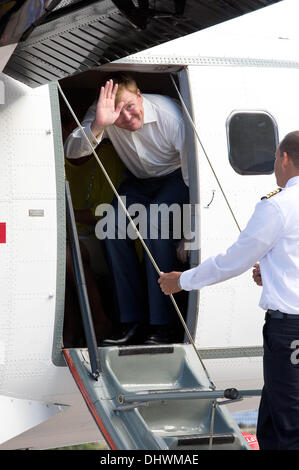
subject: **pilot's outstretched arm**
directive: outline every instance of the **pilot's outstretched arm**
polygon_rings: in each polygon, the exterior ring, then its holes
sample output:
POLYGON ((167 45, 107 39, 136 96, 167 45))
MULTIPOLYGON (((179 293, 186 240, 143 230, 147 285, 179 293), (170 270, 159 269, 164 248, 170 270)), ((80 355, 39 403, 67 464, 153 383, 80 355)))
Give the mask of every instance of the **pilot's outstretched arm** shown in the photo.
POLYGON ((225 253, 210 257, 198 266, 182 273, 178 272, 167 273, 163 273, 158 281, 163 292, 168 295, 177 292, 182 289, 188 291, 201 289, 206 286, 218 283, 237 276, 252 268, 255 263, 263 258, 273 247, 280 236, 283 228, 283 217, 277 205, 265 199, 259 202, 256 206, 255 210, 246 227, 240 234, 236 241, 225 253))

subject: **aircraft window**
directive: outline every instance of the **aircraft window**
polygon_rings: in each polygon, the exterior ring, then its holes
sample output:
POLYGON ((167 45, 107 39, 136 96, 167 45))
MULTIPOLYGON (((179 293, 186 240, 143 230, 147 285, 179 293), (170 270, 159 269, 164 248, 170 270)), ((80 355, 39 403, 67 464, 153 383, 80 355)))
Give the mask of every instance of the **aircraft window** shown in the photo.
POLYGON ((274 170, 275 153, 278 143, 278 132, 277 125, 273 117, 269 113, 257 111, 256 112, 243 111, 232 113, 227 122, 228 151, 230 164, 237 173, 243 175, 271 174, 274 170))

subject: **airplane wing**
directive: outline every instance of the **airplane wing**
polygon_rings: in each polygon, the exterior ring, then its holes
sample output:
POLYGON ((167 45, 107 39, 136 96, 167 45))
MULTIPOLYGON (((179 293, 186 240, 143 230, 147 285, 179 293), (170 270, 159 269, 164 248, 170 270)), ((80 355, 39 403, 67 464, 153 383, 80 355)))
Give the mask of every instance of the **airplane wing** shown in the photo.
POLYGON ((6 46, 10 44, 17 43, 25 33, 28 34, 40 21, 44 21, 51 11, 60 3, 62 3, 61 0, 22 0, 18 1, 4 0, 0 0, 0 46, 6 46))
POLYGON ((28 400, 3 396, 0 396, 0 409, 2 421, 6 426, 2 425, 0 429, 0 445, 5 442, 39 425, 68 408, 67 406, 34 400, 28 400))
POLYGON ((24 10, 23 21, 16 24, 16 11, 2 15, 2 23, 6 18, 6 24, 0 28, 0 45, 18 41, 18 44, 5 67, 4 73, 30 86, 35 87, 73 75, 163 43, 237 17, 276 3, 281 0, 137 0, 71 0, 40 2, 26 0, 22 2, 12 2, 0 1, 0 22, 1 20, 1 10, 10 3, 19 3, 24 10), (37 4, 44 4, 44 8, 38 11, 37 4))

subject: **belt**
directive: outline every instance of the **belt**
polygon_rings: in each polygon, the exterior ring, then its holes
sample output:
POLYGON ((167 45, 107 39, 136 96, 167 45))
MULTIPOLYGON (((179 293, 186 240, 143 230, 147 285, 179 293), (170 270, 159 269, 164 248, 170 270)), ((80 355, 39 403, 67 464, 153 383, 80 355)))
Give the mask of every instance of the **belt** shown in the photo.
POLYGON ((282 312, 281 312, 278 310, 267 310, 265 317, 265 319, 294 319, 299 320, 299 314, 290 314, 282 312))

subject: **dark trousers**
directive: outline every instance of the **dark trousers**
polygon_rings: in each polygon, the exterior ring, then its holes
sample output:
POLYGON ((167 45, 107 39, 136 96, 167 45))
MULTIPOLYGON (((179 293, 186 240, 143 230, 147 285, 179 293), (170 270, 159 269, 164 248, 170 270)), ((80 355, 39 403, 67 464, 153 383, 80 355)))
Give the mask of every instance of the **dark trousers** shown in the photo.
POLYGON ((257 436, 259 444, 261 450, 299 450, 299 319, 271 319, 267 318, 263 329, 264 345, 264 386, 260 404, 257 428, 257 436))
MULTIPOLYGON (((163 294, 158 283, 158 274, 145 252, 144 259, 146 278, 146 290, 144 284, 144 278, 136 251, 135 241, 125 234, 123 229, 123 216, 119 216, 118 201, 115 197, 112 203, 114 208, 116 239, 109 238, 105 239, 106 250, 115 288, 115 298, 121 322, 142 322, 147 321, 153 325, 163 325, 171 323, 176 315, 174 308, 168 296, 163 294), (120 228, 120 219, 122 223, 120 228)), ((182 178, 180 169, 166 176, 146 179, 139 179, 129 173, 119 188, 119 194, 126 197, 126 208, 134 204, 141 204, 145 209, 147 236, 144 240, 161 272, 169 272, 177 269, 176 244, 179 240, 173 240, 173 220, 170 216, 170 228, 168 240, 161 237, 161 221, 160 219, 156 233, 158 237, 151 237, 149 228, 152 222, 150 215, 150 206, 164 204, 170 206, 175 203, 181 205, 189 203, 189 191, 182 178)), ((129 222, 126 218, 126 227, 129 222)), ((136 207, 137 213, 138 217, 138 207, 136 207)))

